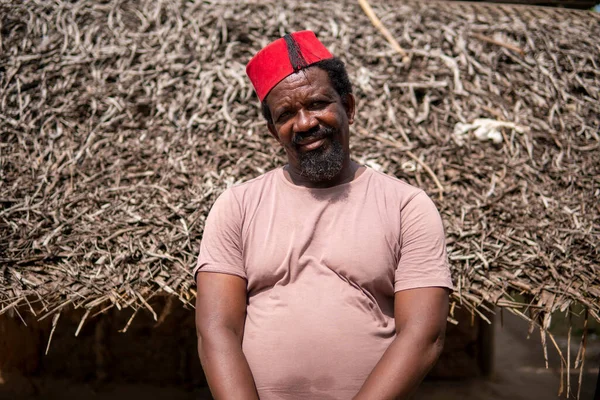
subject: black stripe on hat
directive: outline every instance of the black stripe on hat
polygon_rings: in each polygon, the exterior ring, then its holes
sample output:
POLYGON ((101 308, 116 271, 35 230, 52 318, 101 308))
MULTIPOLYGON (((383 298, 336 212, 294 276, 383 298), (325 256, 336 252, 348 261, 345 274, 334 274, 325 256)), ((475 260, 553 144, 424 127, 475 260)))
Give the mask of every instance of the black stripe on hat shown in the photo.
POLYGON ((294 72, 298 72, 299 70, 308 66, 308 65, 301 52, 299 46, 291 34, 286 34, 284 37, 286 44, 289 58, 294 72))

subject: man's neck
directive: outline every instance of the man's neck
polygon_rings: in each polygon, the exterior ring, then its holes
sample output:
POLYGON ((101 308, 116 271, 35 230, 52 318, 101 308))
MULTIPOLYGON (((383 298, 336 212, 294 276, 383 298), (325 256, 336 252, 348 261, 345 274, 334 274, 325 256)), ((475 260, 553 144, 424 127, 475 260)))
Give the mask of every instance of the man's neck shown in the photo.
POLYGON ((363 173, 366 168, 351 160, 349 158, 344 164, 340 173, 330 180, 320 181, 315 182, 310 180, 305 176, 303 176, 300 172, 296 171, 288 165, 284 167, 284 174, 285 178, 295 185, 310 188, 328 188, 350 182, 355 179, 363 173))

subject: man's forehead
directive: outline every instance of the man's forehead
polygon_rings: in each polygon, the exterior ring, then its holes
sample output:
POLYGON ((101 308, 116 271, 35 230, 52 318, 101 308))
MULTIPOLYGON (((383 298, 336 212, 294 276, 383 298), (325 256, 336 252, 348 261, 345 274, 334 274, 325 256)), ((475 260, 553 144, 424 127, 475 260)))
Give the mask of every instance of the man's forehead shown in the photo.
POLYGON ((286 77, 273 88, 274 91, 281 90, 293 90, 294 88, 305 87, 313 87, 313 90, 323 86, 330 87, 327 72, 319 68, 307 68, 292 74, 286 77))
POLYGON ((289 98, 298 96, 307 97, 319 95, 330 95, 335 92, 329 80, 327 72, 320 68, 313 67, 301 70, 286 77, 274 87, 268 95, 265 100, 275 106, 281 101, 289 98))

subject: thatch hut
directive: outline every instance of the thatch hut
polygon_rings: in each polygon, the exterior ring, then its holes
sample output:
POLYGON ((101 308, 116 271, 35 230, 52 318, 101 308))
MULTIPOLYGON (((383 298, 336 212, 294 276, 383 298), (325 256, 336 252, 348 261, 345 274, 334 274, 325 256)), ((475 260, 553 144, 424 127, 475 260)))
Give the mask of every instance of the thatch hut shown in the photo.
MULTIPOLYGON (((191 329, 194 286, 191 273, 206 215, 216 197, 227 187, 281 165, 284 155, 268 138, 255 95, 244 75, 244 63, 256 50, 288 31, 314 29, 327 46, 347 63, 358 100, 358 119, 352 130, 352 151, 358 161, 424 188, 436 202, 444 218, 455 285, 450 323, 455 324, 460 312, 485 321, 497 306, 528 319, 544 333, 554 314, 581 304, 585 318, 600 321, 600 118, 600 17, 592 12, 478 3, 373 2, 373 10, 405 52, 390 46, 355 1, 283 2, 269 1, 67 1, 41 2, 31 0, 0 3, 0 333, 0 346, 13 352, 0 351, 0 371, 18 370, 27 375, 46 367, 60 376, 93 370, 97 380, 106 377, 106 349, 120 340, 115 330, 141 329, 145 337, 174 337, 177 325, 191 329), (80 335, 79 345, 55 356, 77 358, 69 368, 48 363, 41 355, 64 335, 80 335), (149 317, 157 327, 149 331, 134 324, 149 317)), ((195 360, 193 331, 188 335, 180 366, 183 380, 195 360)))

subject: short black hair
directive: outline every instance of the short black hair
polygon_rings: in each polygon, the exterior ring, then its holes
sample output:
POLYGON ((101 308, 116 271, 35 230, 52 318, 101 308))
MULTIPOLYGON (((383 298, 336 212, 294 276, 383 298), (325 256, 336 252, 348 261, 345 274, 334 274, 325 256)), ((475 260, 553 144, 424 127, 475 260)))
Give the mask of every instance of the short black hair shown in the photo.
MULTIPOLYGON (((347 95, 352 93, 352 86, 347 73, 344 62, 337 58, 332 58, 319 61, 306 68, 317 67, 327 72, 331 84, 341 98, 344 103, 347 95)), ((269 124, 273 124, 272 116, 269 108, 264 99, 261 103, 261 108, 263 116, 269 124)))

